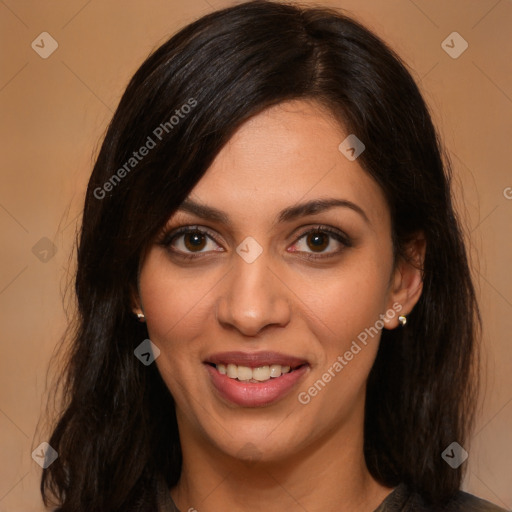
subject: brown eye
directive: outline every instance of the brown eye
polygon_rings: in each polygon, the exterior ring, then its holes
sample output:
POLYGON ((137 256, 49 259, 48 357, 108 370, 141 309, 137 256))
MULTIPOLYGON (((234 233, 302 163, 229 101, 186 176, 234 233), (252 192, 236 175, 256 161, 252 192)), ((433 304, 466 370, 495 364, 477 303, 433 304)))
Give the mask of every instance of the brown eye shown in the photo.
POLYGON ((339 255, 346 249, 353 246, 353 242, 351 238, 343 232, 337 229, 326 226, 319 226, 304 232, 299 237, 295 243, 289 250, 291 252, 299 253, 308 259, 316 259, 332 257, 339 255))
POLYGON ((205 255, 208 253, 223 251, 222 247, 215 241, 214 235, 207 231, 198 227, 192 227, 186 226, 168 233, 163 236, 159 244, 166 248, 178 257, 187 257, 188 259, 205 255))
POLYGON ((206 245, 206 236, 199 232, 191 232, 183 234, 184 245, 187 249, 191 251, 198 250, 202 250, 206 245))
POLYGON ((318 251, 321 252, 329 246, 329 237, 326 233, 318 232, 308 233, 307 237, 306 242, 310 248, 314 251, 318 251))

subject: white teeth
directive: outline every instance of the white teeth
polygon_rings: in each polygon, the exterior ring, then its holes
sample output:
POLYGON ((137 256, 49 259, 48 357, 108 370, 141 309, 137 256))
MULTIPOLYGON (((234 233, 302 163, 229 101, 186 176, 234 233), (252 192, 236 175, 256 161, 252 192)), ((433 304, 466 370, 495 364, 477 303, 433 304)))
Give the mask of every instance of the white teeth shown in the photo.
POLYGON ((237 367, 238 371, 238 375, 237 376, 239 381, 246 381, 250 380, 253 376, 253 372, 251 368, 243 366, 239 366, 237 367))
POLYGON ((251 368, 246 366, 236 365, 231 363, 227 365, 221 364, 216 365, 217 370, 222 374, 234 379, 238 379, 240 381, 254 381, 261 382, 269 380, 271 378, 275 378, 279 377, 283 374, 290 372, 290 366, 283 366, 276 364, 263 366, 255 368, 251 368))
POLYGON ((270 367, 268 366, 264 366, 262 367, 254 368, 252 371, 252 378, 258 381, 264 381, 269 379, 270 377, 270 367))
POLYGON ((228 377, 236 379, 238 376, 238 368, 236 365, 232 364, 228 364, 227 367, 227 375, 228 377))
POLYGON ((281 374, 281 365, 271 365, 270 368, 270 377, 275 378, 280 376, 281 374))

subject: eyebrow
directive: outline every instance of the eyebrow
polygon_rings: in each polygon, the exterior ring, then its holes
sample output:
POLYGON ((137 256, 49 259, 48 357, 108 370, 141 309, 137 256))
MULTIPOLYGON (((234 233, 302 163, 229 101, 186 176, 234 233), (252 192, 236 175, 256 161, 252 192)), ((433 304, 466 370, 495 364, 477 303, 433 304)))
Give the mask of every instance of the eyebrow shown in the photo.
MULTIPOLYGON (((301 203, 286 208, 279 212, 275 223, 289 222, 301 217, 320 213, 327 210, 337 207, 341 207, 348 208, 356 212, 370 225, 368 217, 362 208, 349 200, 333 198, 327 198, 325 199, 317 199, 301 203)), ((230 224, 230 218, 226 213, 214 207, 199 203, 187 197, 182 203, 177 210, 187 212, 195 215, 201 218, 207 219, 228 225, 230 224)))

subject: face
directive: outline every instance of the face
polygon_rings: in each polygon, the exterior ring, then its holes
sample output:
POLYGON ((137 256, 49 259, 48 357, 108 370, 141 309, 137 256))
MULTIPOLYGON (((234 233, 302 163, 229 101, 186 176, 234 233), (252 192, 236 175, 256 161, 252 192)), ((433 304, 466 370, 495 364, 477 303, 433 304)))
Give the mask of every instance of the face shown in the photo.
POLYGON ((362 429, 366 380, 375 358, 382 328, 396 328, 399 311, 408 313, 416 297, 409 290, 416 282, 394 263, 389 209, 378 185, 357 163, 346 158, 337 147, 348 135, 320 105, 300 100, 287 102, 269 109, 243 124, 219 154, 182 207, 169 220, 165 230, 147 253, 140 270, 138 305, 144 312, 151 341, 161 350, 155 363, 174 398, 182 445, 199 444, 221 455, 249 459, 254 446, 260 459, 279 460, 306 450, 333 432, 345 433, 362 429))

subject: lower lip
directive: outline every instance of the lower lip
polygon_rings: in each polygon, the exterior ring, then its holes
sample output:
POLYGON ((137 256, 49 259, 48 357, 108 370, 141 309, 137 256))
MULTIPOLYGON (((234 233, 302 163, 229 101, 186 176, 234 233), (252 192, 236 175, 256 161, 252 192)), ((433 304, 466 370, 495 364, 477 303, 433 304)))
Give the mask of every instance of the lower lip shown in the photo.
POLYGON ((206 363, 207 369, 211 377, 213 385, 223 398, 239 406, 246 407, 260 407, 265 406, 284 398, 304 375, 308 369, 308 365, 304 365, 295 370, 278 377, 262 382, 245 382, 230 378, 223 374, 219 373, 216 368, 206 363))

